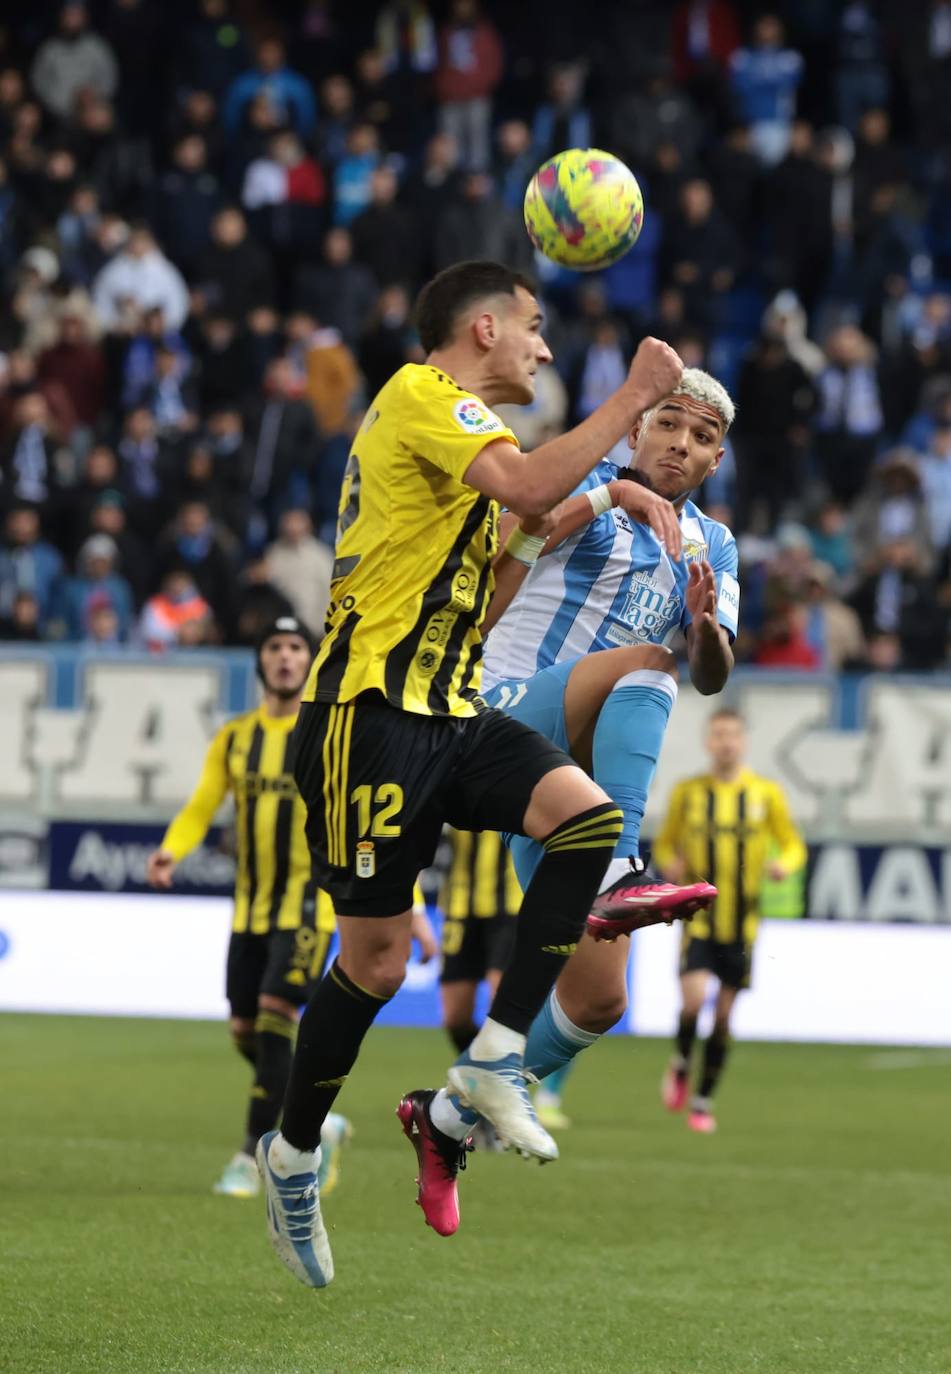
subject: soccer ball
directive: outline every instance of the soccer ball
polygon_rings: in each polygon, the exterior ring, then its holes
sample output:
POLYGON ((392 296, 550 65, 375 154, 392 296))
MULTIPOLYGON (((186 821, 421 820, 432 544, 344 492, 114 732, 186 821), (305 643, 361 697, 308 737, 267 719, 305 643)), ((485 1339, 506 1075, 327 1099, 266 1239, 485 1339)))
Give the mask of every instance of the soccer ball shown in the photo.
POLYGON ((612 154, 600 150, 575 148, 559 153, 543 164, 531 179, 525 195, 524 216, 528 234, 536 248, 549 259, 565 267, 583 271, 601 269, 620 259, 637 241, 643 222, 643 199, 638 183, 628 167, 612 154))

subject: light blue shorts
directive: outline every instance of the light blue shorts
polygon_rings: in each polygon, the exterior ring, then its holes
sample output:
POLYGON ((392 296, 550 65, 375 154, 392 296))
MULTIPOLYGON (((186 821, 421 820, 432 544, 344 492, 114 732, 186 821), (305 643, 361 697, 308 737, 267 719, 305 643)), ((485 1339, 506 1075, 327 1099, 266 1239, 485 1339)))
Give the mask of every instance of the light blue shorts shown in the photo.
MULTIPOLYGON (((579 657, 544 668, 527 680, 504 679, 480 694, 487 705, 501 710, 540 733, 570 754, 564 708, 565 689, 569 676, 579 657)), ((525 891, 544 852, 542 846, 526 836, 503 834, 502 838, 510 849, 520 885, 525 891)))

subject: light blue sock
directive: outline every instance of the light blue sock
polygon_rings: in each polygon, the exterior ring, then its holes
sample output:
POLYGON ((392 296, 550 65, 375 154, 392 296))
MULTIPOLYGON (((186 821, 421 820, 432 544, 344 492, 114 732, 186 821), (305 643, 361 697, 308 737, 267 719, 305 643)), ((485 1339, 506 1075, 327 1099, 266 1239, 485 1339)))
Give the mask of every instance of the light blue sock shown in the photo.
POLYGON ((593 744, 593 776, 624 814, 624 827, 615 852, 615 860, 638 856, 640 831, 649 792, 667 725, 677 694, 677 684, 667 672, 640 668, 624 676, 615 684, 601 710, 595 728, 593 744))
POLYGON ((586 1031, 574 1025, 566 1015, 553 990, 530 1028, 525 1054, 525 1068, 540 1079, 546 1079, 558 1070, 566 1071, 577 1054, 600 1038, 600 1033, 586 1031))

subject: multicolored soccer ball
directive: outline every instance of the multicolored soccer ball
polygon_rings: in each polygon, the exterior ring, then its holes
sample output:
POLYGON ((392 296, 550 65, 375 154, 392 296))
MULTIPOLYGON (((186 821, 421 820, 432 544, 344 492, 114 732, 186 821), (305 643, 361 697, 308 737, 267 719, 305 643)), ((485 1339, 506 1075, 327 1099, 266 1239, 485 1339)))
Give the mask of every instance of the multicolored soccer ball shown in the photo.
POLYGON ((527 231, 535 247, 549 259, 565 267, 583 271, 601 269, 620 259, 634 245, 641 231, 644 213, 642 193, 630 169, 614 155, 600 150, 575 148, 559 153, 543 164, 531 179, 525 195, 524 215, 527 231))

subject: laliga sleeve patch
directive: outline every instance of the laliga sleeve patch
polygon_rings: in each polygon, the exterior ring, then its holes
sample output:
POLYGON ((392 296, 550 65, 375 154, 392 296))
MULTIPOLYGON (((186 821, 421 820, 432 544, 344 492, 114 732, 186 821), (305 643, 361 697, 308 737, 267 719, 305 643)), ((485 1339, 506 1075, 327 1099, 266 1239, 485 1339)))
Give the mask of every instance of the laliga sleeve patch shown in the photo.
POLYGON ((473 397, 466 397, 457 402, 453 408, 453 416, 460 429, 471 435, 482 435, 504 430, 505 426, 502 420, 480 401, 473 397))
POLYGON ((722 622, 735 633, 737 628, 739 607, 739 586, 737 580, 729 573, 725 572, 721 575, 718 602, 719 615, 722 622))

